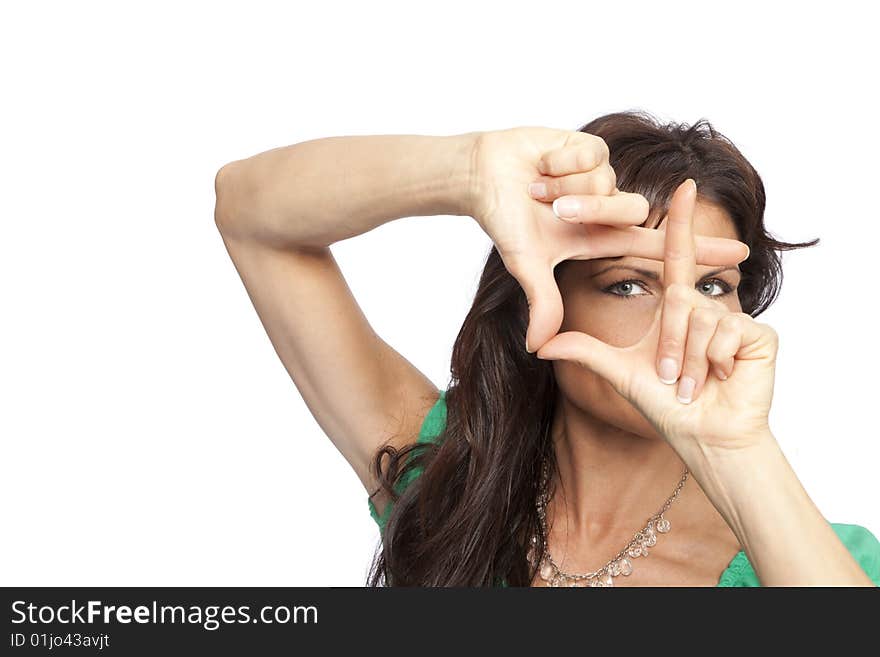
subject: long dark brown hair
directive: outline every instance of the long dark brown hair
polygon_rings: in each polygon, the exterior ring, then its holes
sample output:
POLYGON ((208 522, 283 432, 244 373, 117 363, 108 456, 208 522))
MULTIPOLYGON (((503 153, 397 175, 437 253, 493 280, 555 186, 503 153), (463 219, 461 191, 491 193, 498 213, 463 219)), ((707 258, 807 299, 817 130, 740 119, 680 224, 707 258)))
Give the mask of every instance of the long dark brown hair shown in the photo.
MULTIPOLYGON (((473 302, 454 344, 451 361, 451 382, 446 392, 447 422, 436 444, 413 443, 398 451, 389 446, 378 451, 371 467, 394 503, 368 577, 369 586, 439 586, 530 585, 536 573, 526 559, 529 537, 540 530, 535 504, 542 462, 546 459, 555 467, 550 431, 558 392, 551 361, 540 360, 523 349, 529 314, 525 294, 494 248, 490 250, 473 302), (398 496, 394 487, 410 468, 425 468, 398 496)), ((691 125, 661 121, 646 112, 634 110, 603 115, 578 129, 604 138, 620 191, 642 193, 652 208, 644 226, 655 228, 666 213, 673 191, 688 177, 695 179, 700 197, 720 205, 733 220, 740 240, 750 247, 750 257, 740 264, 741 280, 738 290, 742 311, 756 318, 774 301, 782 284, 781 251, 813 246, 819 241, 793 243, 778 241, 764 227, 765 191, 761 177, 736 147, 704 118, 691 125)))

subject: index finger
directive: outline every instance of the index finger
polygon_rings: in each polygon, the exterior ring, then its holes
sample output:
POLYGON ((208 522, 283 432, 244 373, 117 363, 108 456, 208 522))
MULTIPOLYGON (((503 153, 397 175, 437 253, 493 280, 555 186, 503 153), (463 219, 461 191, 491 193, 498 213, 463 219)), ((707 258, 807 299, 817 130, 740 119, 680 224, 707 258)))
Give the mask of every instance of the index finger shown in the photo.
MULTIPOLYGON (((630 226, 625 228, 600 225, 593 225, 586 240, 588 246, 582 257, 595 258, 609 258, 630 256, 663 261, 665 254, 665 233, 656 229, 637 226, 630 226)), ((736 239, 698 235, 695 238, 695 256, 698 264, 713 266, 735 265, 747 259, 750 254, 748 245, 736 239)), ((573 259, 582 259, 580 254, 573 259)))
POLYGON ((696 268, 694 226, 694 211, 696 200, 696 185, 694 179, 688 178, 676 190, 671 199, 667 216, 667 224, 665 234, 664 261, 664 287, 679 283, 692 287, 697 283, 696 268))

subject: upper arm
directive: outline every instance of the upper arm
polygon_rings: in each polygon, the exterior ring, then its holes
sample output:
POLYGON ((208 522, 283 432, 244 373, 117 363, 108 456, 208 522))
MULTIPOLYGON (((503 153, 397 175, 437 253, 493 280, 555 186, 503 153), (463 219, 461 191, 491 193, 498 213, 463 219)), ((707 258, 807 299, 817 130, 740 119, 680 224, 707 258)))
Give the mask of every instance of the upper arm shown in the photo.
POLYGON ((429 379, 374 332, 352 294, 329 248, 292 250, 275 248, 253 240, 231 237, 221 232, 225 245, 274 348, 316 421, 353 468, 368 492, 372 493, 379 485, 371 471, 371 459, 382 445, 388 443, 398 447, 414 440, 426 414, 438 397, 439 391, 429 379))

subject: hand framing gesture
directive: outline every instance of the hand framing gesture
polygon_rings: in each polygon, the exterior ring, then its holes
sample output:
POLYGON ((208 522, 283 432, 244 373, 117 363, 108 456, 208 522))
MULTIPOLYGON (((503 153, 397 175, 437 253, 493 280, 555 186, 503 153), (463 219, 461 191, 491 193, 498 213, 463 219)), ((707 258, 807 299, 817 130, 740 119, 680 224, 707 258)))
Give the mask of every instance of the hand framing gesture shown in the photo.
MULTIPOLYGON (((474 148, 471 176, 478 191, 472 215, 494 243, 507 269, 523 288, 530 306, 527 346, 533 352, 558 333, 563 321, 563 302, 554 277, 554 267, 562 261, 621 256, 630 256, 661 260, 663 256, 663 235, 656 230, 639 226, 648 216, 649 204, 641 194, 622 192, 617 189, 615 173, 609 163, 609 150, 602 138, 582 132, 540 127, 518 127, 481 133, 474 148), (543 183, 547 193, 531 197, 528 192, 530 183, 543 183), (564 213, 560 205, 575 202, 581 207, 564 213), (548 201, 559 199, 556 206, 562 216, 557 216, 548 201)), ((728 265, 742 261, 748 254, 748 246, 736 240, 716 237, 698 236, 693 248, 697 263, 705 265, 728 265)))
POLYGON ((616 391, 633 404, 674 447, 682 441, 696 441, 705 447, 734 448, 747 447, 769 435, 768 416, 772 399, 778 339, 775 330, 742 312, 732 312, 722 304, 697 292, 694 223, 696 184, 689 178, 677 188, 670 203, 665 233, 663 299, 646 334, 636 344, 623 348, 611 346, 585 333, 570 331, 557 334, 537 351, 538 358, 572 361, 590 369, 608 381, 616 391))

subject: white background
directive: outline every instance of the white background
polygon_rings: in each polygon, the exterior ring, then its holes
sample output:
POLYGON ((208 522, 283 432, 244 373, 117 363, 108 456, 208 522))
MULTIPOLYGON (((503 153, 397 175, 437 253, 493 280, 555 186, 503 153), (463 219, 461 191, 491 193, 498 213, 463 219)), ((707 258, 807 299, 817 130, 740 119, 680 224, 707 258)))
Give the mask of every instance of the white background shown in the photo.
MULTIPOLYGON (((820 246, 786 254, 782 296, 762 318, 782 336, 771 427, 811 496, 829 521, 862 524, 880 536, 878 461, 877 243, 880 238, 877 196, 876 21, 862 13, 867 3, 837 2, 821 12, 802 3, 740 3, 726 11, 706 3, 657 3, 513 2, 187 3, 6 3, 0 17, 3 102, 0 149, 0 265, 3 319, 0 349, 0 585, 361 585, 378 538, 362 485, 310 415, 270 344, 214 226, 213 179, 221 164, 267 149, 329 135, 397 133, 444 134, 530 125, 575 129, 600 114, 634 107, 687 123, 705 117, 737 144, 760 172, 768 189, 767 226, 789 242, 821 237, 820 246)), ((422 217, 397 220, 332 248, 375 330, 441 387, 447 386, 451 346, 471 301, 490 241, 468 217, 422 217)))

